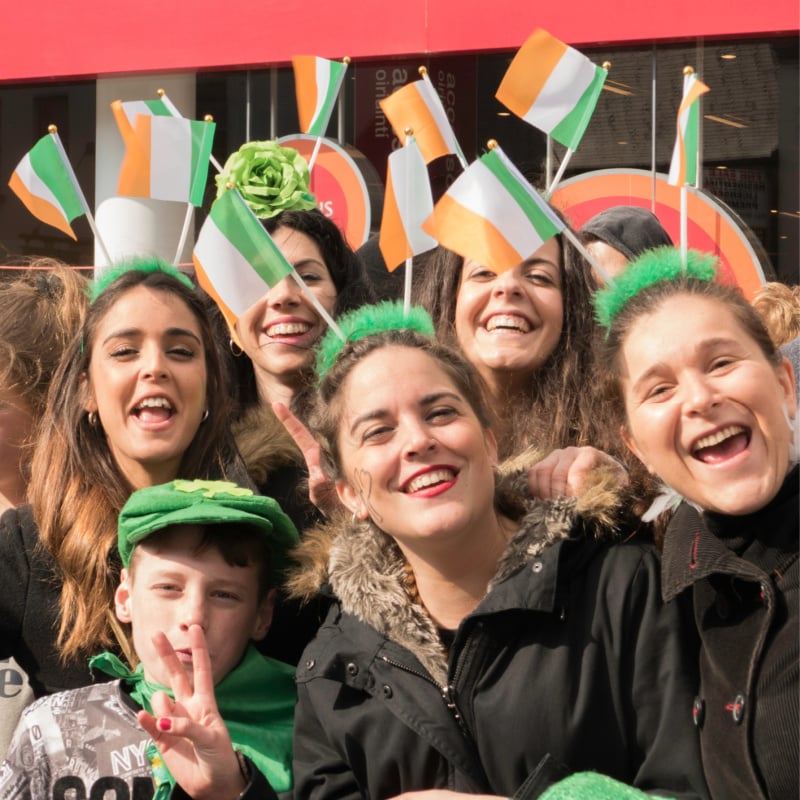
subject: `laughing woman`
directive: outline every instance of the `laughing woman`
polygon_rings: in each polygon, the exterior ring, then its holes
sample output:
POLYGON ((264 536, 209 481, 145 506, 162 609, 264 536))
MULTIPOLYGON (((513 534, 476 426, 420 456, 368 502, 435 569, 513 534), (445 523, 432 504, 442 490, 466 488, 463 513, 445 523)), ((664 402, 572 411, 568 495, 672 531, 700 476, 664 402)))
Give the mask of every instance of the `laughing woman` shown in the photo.
POLYGON ((680 251, 665 248, 644 256, 598 298, 598 314, 608 331, 603 358, 612 375, 611 387, 626 443, 648 469, 664 482, 678 506, 666 532, 662 570, 665 598, 691 597, 701 643, 699 692, 694 704, 694 720, 700 731, 704 770, 713 798, 797 798, 800 718, 800 624, 798 538, 797 408, 791 366, 776 350, 758 316, 737 290, 714 283, 715 259, 690 252, 684 271, 680 251))
POLYGON ((616 458, 627 456, 617 437, 612 435, 595 392, 593 345, 596 327, 591 311, 591 295, 594 285, 589 264, 564 233, 550 238, 524 262, 502 273, 439 246, 416 276, 415 300, 431 313, 439 339, 459 348, 487 385, 491 396, 501 458, 513 457, 529 447, 550 455, 534 467, 529 478, 532 491, 544 498, 574 493, 588 470, 601 463, 615 470, 622 484, 628 480, 616 458))
POLYGON ((598 542, 602 526, 577 515, 576 508, 599 510, 599 493, 541 505, 523 494, 524 477, 496 488, 497 445, 490 428, 479 378, 462 356, 434 339, 432 321, 418 308, 409 320, 392 305, 363 309, 339 321, 348 339, 344 344, 328 333, 317 361, 321 378, 312 428, 320 434, 324 460, 347 514, 306 537, 300 552, 303 568, 292 585, 298 594, 331 593, 335 604, 300 662, 294 751, 296 796, 309 800, 384 798, 425 790, 533 799, 562 771, 593 770, 671 798, 705 796, 694 730, 683 708, 692 702, 694 652, 683 640, 678 610, 661 604, 657 555, 647 544, 598 542))
POLYGON ((133 490, 178 478, 222 477, 235 459, 228 426, 229 410, 211 328, 202 303, 187 277, 158 261, 141 261, 110 270, 95 282, 81 331, 68 347, 53 378, 32 461, 28 506, 9 510, 0 519, 0 657, 15 656, 28 673, 36 696, 90 683, 87 657, 105 648, 126 651, 126 633, 112 622, 113 598, 120 567, 116 546, 117 515, 133 490))

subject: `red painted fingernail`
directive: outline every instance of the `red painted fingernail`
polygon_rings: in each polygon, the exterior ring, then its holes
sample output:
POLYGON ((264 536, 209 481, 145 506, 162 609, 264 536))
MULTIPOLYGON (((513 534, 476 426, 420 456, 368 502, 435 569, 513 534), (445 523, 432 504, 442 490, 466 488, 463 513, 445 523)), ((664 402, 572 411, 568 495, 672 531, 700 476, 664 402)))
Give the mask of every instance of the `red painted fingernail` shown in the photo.
POLYGON ((172 726, 172 721, 168 718, 160 718, 158 721, 158 726, 160 730, 165 731, 169 731, 172 726))

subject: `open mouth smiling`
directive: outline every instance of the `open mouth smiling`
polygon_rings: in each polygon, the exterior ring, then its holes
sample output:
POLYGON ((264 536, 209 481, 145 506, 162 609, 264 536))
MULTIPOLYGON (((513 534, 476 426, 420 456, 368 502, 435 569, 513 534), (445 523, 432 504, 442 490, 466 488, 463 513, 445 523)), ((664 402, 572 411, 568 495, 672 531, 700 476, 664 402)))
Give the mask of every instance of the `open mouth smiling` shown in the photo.
POLYGON ((444 483, 451 482, 456 479, 457 473, 455 470, 448 468, 438 468, 429 472, 416 476, 403 487, 403 493, 410 494, 444 483))
POLYGON ((298 336, 308 333, 313 327, 311 323, 295 321, 291 322, 281 322, 268 326, 265 330, 266 335, 271 338, 298 336))
POLYGON ((690 448, 691 456, 705 464, 715 464, 720 463, 746 450, 750 442, 751 434, 749 429, 740 425, 729 425, 710 434, 701 437, 694 442, 690 448))
POLYGON ((510 314, 498 314, 492 316, 486 321, 485 328, 488 332, 492 332, 496 330, 510 330, 525 333, 530 332, 532 328, 530 322, 521 316, 510 314))
POLYGON ((144 397, 133 409, 133 414, 143 421, 160 421, 168 419, 175 413, 172 403, 164 396, 144 397))

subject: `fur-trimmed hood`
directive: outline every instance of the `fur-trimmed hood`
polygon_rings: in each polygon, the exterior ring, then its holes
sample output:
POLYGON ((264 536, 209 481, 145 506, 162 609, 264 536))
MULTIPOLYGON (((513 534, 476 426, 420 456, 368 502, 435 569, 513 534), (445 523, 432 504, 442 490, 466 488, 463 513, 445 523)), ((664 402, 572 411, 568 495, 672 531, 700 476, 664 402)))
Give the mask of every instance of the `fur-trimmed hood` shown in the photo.
POLYGON ((237 446, 252 479, 259 485, 265 484, 270 473, 279 467, 291 464, 304 464, 302 454, 283 425, 269 407, 259 405, 248 409, 242 417, 231 426, 237 446))
MULTIPOLYGON (((310 598, 328 584, 337 597, 343 609, 390 639, 412 651, 437 681, 445 682, 447 657, 434 623, 422 605, 413 601, 407 589, 408 579, 407 562, 394 540, 368 521, 354 520, 342 511, 335 518, 307 532, 294 554, 300 566, 288 583, 289 592, 295 597, 310 598)), ((616 479, 607 470, 599 469, 588 479, 580 497, 544 502, 531 499, 527 494, 526 472, 516 471, 500 479, 501 491, 522 499, 524 510, 517 531, 509 542, 487 591, 544 551, 548 546, 569 536, 578 517, 591 522, 595 538, 615 537, 614 517, 620 501, 616 479)))

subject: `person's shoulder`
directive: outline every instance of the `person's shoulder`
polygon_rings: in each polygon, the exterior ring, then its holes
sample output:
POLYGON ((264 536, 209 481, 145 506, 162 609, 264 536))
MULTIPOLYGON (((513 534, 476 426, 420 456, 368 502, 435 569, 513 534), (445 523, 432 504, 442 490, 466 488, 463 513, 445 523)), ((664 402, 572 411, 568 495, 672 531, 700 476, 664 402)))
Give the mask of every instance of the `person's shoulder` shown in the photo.
POLYGON ((38 526, 34 518, 32 508, 29 504, 17 507, 9 508, 0 516, 0 535, 7 537, 15 537, 30 542, 34 542, 38 540, 38 526))

